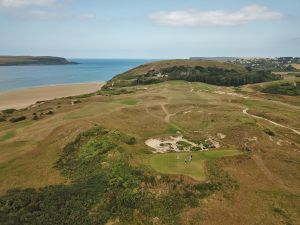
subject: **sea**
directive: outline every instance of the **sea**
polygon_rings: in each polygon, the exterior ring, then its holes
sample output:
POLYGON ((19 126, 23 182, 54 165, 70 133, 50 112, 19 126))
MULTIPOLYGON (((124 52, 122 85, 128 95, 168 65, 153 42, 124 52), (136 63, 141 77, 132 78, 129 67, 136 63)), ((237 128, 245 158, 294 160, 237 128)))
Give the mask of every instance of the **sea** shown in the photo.
POLYGON ((49 66, 47 65, 38 65, 16 66, 0 66, 0 92, 10 91, 18 89, 59 84, 85 83, 90 82, 105 81, 109 80, 114 76, 133 68, 143 64, 155 61, 150 59, 68 59, 80 64, 58 65, 49 66))

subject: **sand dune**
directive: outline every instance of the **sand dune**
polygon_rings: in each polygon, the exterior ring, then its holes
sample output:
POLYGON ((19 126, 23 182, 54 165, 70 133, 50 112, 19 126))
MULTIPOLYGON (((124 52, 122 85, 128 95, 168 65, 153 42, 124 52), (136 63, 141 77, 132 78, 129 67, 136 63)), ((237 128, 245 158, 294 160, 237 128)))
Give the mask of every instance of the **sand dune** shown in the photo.
POLYGON ((21 108, 26 107, 38 101, 47 100, 64 97, 90 93, 99 90, 104 84, 104 82, 96 82, 94 83, 68 84, 64 85, 55 85, 39 87, 36 87, 5 92, 0 92, 0 110, 10 108, 14 108, 18 109, 21 108))

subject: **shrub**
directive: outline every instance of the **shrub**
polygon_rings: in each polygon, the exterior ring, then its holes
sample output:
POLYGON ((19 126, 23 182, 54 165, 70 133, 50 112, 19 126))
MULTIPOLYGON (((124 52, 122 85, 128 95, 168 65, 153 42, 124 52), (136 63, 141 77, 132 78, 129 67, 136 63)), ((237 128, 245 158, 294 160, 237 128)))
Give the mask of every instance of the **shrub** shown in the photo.
POLYGON ((194 147, 191 147, 191 151, 197 152, 195 151, 201 151, 203 149, 201 148, 196 146, 192 146, 194 147))
POLYGON ((192 146, 191 145, 190 143, 183 141, 179 141, 176 143, 178 146, 182 146, 183 148, 188 147, 192 146))
POLYGON ((17 110, 15 109, 6 109, 1 111, 5 114, 11 114, 15 112, 17 110))
POLYGON ((275 133, 271 130, 269 128, 265 128, 264 131, 264 132, 270 136, 275 136, 275 133))
POLYGON ((52 111, 48 111, 48 112, 44 114, 46 115, 53 115, 55 113, 52 111))
POLYGON ((134 93, 134 90, 129 90, 126 88, 106 88, 105 90, 105 88, 97 92, 97 95, 105 95, 103 96, 112 95, 120 95, 125 94, 134 93))
POLYGON ((40 118, 35 114, 34 114, 32 119, 34 120, 38 120, 40 118))
POLYGON ((270 86, 266 88, 262 89, 262 92, 272 94, 277 94, 293 96, 299 96, 300 94, 300 82, 297 82, 293 83, 286 83, 270 86))
POLYGON ((72 102, 73 104, 77 104, 81 103, 81 100, 80 100, 76 99, 78 100, 73 100, 72 102))
POLYGON ((14 117, 9 120, 9 121, 14 123, 19 122, 25 120, 26 120, 26 116, 20 116, 18 117, 14 117))

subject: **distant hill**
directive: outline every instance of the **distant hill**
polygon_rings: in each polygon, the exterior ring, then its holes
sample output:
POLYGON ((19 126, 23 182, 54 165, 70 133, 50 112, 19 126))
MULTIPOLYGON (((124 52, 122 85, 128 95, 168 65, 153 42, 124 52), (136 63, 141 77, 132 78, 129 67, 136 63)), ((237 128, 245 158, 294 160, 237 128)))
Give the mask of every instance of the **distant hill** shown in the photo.
POLYGON ((141 84, 148 84, 157 83, 169 80, 185 80, 191 82, 200 82, 223 86, 237 86, 252 83, 257 83, 280 79, 280 76, 272 74, 268 71, 260 71, 248 69, 240 65, 236 65, 231 63, 208 60, 164 60, 143 65, 116 76, 106 84, 105 88, 116 86, 129 86, 141 84))
POLYGON ((8 66, 27 65, 63 65, 72 64, 76 64, 78 63, 68 61, 67 59, 59 57, 43 56, 36 57, 28 56, 0 56, 0 66, 8 66))
POLYGON ((209 60, 213 61, 228 62, 232 62, 238 59, 237 57, 190 57, 190 60, 209 60))

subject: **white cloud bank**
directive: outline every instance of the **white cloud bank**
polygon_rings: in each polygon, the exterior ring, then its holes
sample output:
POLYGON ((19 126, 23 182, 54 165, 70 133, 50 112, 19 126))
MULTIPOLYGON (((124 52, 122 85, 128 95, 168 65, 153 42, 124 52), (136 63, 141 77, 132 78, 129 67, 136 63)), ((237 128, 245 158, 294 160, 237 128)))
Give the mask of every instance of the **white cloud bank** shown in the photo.
POLYGON ((57 3, 56 0, 0 0, 0 4, 5 7, 10 8, 26 7, 29 6, 51 6, 56 4, 57 3))
POLYGON ((233 12, 223 11, 224 10, 208 11, 187 10, 175 11, 161 11, 150 14, 149 18, 159 24, 167 26, 176 27, 198 27, 221 26, 231 26, 243 24, 253 21, 274 20, 282 18, 283 14, 279 12, 272 10, 265 6, 257 5, 250 5, 233 12))
POLYGON ((91 20, 96 18, 96 15, 92 13, 72 13, 67 11, 69 10, 64 10, 68 3, 72 2, 72 0, 0 0, 0 8, 7 11, 9 15, 10 15, 24 19, 47 20, 91 20))
POLYGON ((28 12, 24 13, 21 15, 22 17, 35 19, 42 20, 85 20, 91 20, 96 19, 96 15, 92 13, 74 14, 68 13, 60 13, 52 11, 45 10, 41 10, 37 9, 38 10, 29 10, 28 12))

